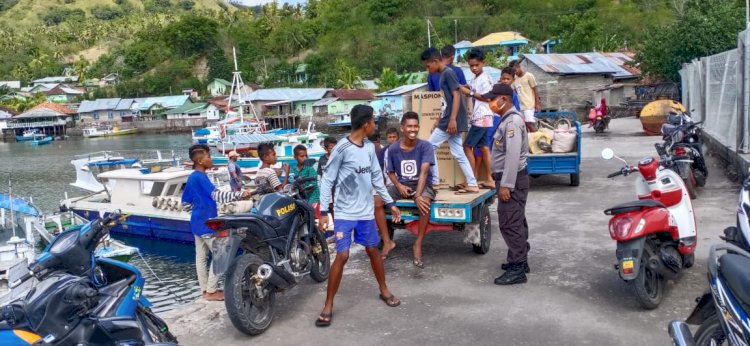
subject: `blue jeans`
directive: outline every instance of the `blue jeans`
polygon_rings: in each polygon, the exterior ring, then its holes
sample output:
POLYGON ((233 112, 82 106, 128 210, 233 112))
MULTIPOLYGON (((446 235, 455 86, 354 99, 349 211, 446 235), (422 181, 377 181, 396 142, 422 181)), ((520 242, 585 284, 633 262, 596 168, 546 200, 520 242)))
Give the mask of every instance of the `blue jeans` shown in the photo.
MULTIPOLYGON (((468 186, 477 187, 477 182, 470 164, 464 152, 462 140, 460 131, 453 135, 451 135, 437 127, 432 133, 429 139, 435 150, 447 140, 451 152, 466 178, 467 184, 468 186)), ((431 172, 433 179, 433 185, 438 185, 440 182, 437 160, 437 156, 435 159, 436 165, 431 166, 431 172)))

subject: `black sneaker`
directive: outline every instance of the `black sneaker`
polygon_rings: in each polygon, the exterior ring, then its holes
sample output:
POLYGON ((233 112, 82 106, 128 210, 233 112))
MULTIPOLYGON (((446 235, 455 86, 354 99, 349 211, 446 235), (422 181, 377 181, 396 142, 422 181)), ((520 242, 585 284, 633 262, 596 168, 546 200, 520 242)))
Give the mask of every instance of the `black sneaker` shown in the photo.
MULTIPOLYGON (((501 265, 501 269, 504 270, 508 270, 510 266, 510 264, 508 263, 504 263, 501 265)), ((528 262, 523 262, 525 268, 525 272, 526 274, 530 273, 530 269, 528 265, 528 262)))
POLYGON ((502 275, 494 280, 495 285, 510 285, 523 283, 527 283, 527 278, 524 271, 524 267, 523 263, 513 263, 507 271, 502 275))

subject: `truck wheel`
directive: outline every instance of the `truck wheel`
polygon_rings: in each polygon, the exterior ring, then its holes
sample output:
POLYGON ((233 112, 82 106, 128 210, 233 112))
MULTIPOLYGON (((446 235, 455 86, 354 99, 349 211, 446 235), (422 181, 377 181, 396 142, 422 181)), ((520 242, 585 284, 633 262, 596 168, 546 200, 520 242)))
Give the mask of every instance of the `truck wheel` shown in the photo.
POLYGON ((579 186, 580 182, 580 173, 570 174, 570 186, 579 186))
POLYGON ((473 251, 478 254, 485 254, 489 251, 491 242, 491 221, 489 209, 488 205, 485 204, 479 209, 480 213, 478 222, 480 237, 480 245, 473 245, 473 251))

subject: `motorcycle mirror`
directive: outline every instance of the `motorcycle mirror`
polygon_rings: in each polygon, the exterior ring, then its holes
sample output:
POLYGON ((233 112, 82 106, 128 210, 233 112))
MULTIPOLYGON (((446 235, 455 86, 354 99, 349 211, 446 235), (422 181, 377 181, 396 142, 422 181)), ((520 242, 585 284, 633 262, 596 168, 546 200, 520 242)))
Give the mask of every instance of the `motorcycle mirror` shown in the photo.
POLYGON ((606 148, 602 150, 601 154, 602 158, 606 160, 610 160, 615 157, 614 152, 611 148, 606 148))

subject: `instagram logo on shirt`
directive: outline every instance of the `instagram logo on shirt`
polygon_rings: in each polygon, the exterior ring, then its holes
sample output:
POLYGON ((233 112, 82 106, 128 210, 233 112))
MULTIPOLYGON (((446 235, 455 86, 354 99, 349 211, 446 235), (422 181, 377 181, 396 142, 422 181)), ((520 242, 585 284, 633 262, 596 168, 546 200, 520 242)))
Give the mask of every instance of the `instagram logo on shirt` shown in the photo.
POLYGON ((417 174, 417 164, 415 160, 404 160, 402 161, 401 162, 401 174, 403 177, 412 178, 416 176, 417 174))

